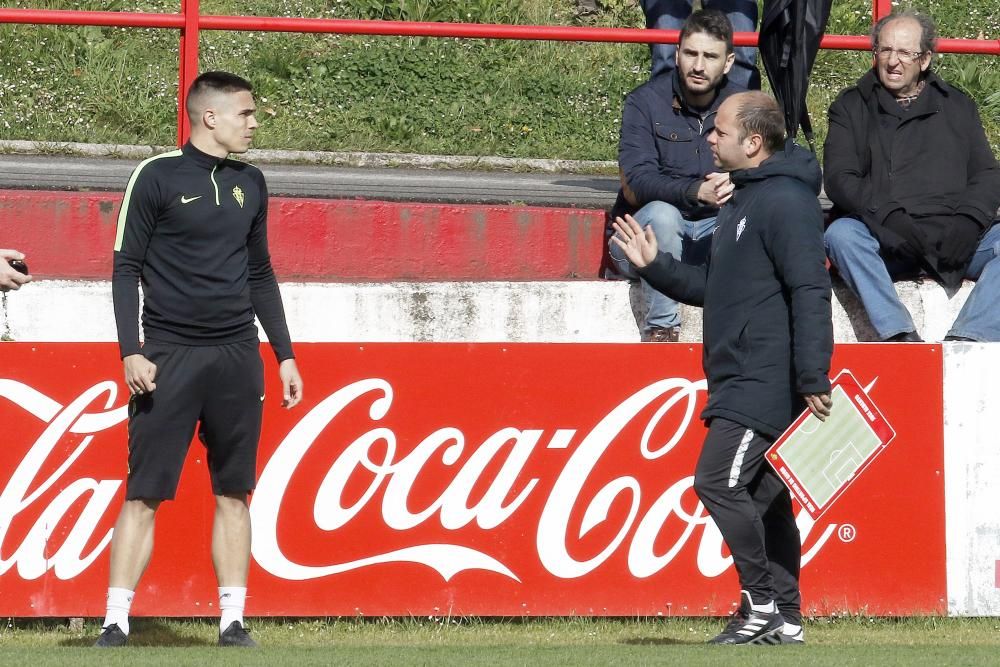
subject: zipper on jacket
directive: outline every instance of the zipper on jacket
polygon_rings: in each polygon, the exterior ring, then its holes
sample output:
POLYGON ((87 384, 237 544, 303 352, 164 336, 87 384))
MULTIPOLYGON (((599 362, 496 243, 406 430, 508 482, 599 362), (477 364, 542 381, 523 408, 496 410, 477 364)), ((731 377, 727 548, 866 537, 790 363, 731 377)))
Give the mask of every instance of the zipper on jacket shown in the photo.
POLYGON ((219 195, 219 191, 217 183, 214 177, 217 167, 215 165, 210 173, 210 178, 212 182, 215 194, 215 202, 216 206, 220 206, 219 195))

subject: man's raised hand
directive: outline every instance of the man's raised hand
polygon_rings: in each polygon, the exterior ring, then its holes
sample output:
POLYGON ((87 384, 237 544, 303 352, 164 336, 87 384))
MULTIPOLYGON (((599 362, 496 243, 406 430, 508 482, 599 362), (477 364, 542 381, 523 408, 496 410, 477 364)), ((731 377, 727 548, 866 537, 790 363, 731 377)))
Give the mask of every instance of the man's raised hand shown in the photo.
POLYGON ((636 268, 641 269, 647 266, 656 258, 658 251, 657 241, 652 229, 648 225, 644 230, 631 215, 626 214, 624 218, 618 216, 613 223, 613 227, 616 233, 612 237, 613 241, 622 249, 628 259, 636 268))

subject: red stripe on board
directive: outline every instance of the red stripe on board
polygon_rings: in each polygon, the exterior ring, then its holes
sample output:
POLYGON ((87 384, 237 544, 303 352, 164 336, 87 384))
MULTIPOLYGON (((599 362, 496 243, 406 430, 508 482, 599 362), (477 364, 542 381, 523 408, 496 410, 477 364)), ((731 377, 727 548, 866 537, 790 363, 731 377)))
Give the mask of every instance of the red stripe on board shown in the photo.
MULTIPOLYGON (((604 247, 604 213, 600 211, 515 206, 396 203, 375 201, 275 198, 271 200, 269 232, 274 266, 281 280, 333 281, 450 280, 558 280, 598 278, 604 247)), ((25 252, 33 275, 46 278, 109 279, 121 193, 0 191, 0 247, 13 247, 25 252)))

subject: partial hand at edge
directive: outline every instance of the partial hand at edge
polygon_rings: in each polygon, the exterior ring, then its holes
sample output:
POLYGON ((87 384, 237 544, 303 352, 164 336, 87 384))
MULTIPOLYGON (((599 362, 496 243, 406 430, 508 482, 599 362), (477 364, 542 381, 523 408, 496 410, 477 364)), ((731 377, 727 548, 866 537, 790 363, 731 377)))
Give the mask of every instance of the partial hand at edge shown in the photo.
POLYGON ((636 268, 641 269, 649 265, 656 258, 658 251, 657 241, 652 229, 648 225, 644 230, 631 215, 626 214, 624 218, 618 216, 613 223, 613 227, 616 233, 612 236, 612 240, 622 249, 628 259, 636 268))
POLYGON ((303 394, 303 382, 294 359, 287 359, 279 363, 279 376, 282 382, 283 394, 282 407, 289 409, 295 406, 302 400, 303 394))
POLYGON ((0 249, 0 282, 0 291, 17 290, 24 284, 32 281, 32 276, 23 274, 11 267, 8 262, 11 260, 22 260, 26 257, 20 252, 12 249, 0 249))

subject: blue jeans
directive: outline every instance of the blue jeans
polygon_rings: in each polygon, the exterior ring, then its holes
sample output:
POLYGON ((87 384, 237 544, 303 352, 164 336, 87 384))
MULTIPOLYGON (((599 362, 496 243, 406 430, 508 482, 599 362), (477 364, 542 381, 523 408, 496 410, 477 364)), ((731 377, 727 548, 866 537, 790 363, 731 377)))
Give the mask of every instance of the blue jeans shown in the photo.
MULTIPOLYGON (((660 250, 687 264, 700 265, 706 261, 711 244, 711 238, 716 226, 716 218, 712 217, 699 220, 686 220, 677 208, 664 202, 654 201, 641 208, 633 217, 644 229, 648 226, 652 228, 660 250)), ((609 253, 620 274, 631 280, 640 280, 647 308, 644 330, 648 332, 652 327, 667 328, 680 325, 679 307, 677 302, 656 290, 640 277, 617 244, 609 239, 609 253)))
MULTIPOLYGON (((641 6, 645 15, 647 28, 674 30, 680 30, 684 22, 691 13, 693 0, 641 0, 641 6)), ((705 9, 716 9, 726 14, 732 24, 734 32, 755 32, 758 19, 758 8, 756 0, 702 0, 705 9)), ((735 51, 735 63, 728 76, 730 80, 751 89, 760 89, 760 75, 756 65, 757 49, 752 47, 737 47, 735 51)), ((651 78, 673 69, 675 65, 675 46, 666 44, 650 44, 652 60, 651 78)))
MULTIPOLYGON (((824 235, 829 258, 851 290, 859 297, 875 330, 883 340, 900 333, 916 330, 911 315, 900 301, 893 285, 893 277, 914 273, 915 266, 887 259, 879 253, 879 244, 864 223, 852 218, 841 218, 833 222, 824 235)), ((1000 309, 996 305, 1000 289, 1000 224, 995 224, 981 239, 964 276, 977 282, 948 334, 983 342, 1000 340, 1000 309)))

